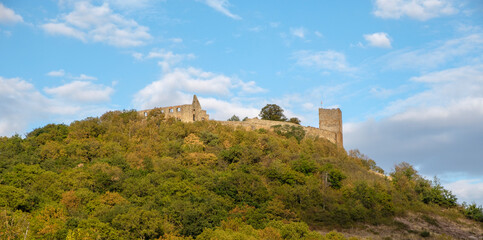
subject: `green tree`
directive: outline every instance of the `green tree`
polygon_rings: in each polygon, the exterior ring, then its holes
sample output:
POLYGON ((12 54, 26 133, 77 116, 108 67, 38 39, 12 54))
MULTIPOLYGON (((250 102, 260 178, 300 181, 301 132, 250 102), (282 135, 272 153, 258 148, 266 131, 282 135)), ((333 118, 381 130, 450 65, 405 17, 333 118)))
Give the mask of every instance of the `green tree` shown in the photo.
POLYGON ((295 123, 295 124, 299 124, 300 125, 301 120, 296 117, 293 117, 289 119, 288 122, 295 123))
POLYGON ((240 118, 238 116, 234 115, 228 119, 226 120, 229 121, 240 121, 240 118))
POLYGON ((0 212, 0 222, 3 224, 0 224, 0 239, 27 239, 30 219, 30 215, 21 211, 11 211, 3 208, 0 212))
POLYGON ((324 172, 325 173, 327 177, 327 181, 332 189, 340 189, 342 186, 342 180, 346 179, 348 177, 342 173, 339 169, 333 167, 333 165, 329 164, 327 164, 322 167, 322 172, 324 172))
POLYGON ((463 206, 463 213, 467 218, 475 220, 481 222, 483 222, 483 208, 481 205, 479 206, 476 205, 476 203, 473 203, 469 205, 468 204, 464 202, 462 206, 463 206))
POLYGON ((300 143, 301 140, 305 137, 306 133, 303 127, 299 126, 290 126, 287 124, 283 124, 285 125, 278 125, 272 126, 272 127, 277 134, 284 136, 288 138, 293 137, 300 143))
POLYGON ((259 116, 264 120, 282 121, 286 121, 287 119, 283 113, 284 111, 281 107, 275 104, 267 104, 266 106, 262 108, 260 113, 259 116))

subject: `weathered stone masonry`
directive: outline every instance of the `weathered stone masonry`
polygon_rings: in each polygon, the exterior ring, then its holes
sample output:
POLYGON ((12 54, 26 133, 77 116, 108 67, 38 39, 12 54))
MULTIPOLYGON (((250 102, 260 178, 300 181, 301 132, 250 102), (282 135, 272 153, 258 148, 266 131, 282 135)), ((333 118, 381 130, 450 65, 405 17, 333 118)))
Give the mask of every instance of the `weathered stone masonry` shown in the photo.
POLYGON ((339 146, 343 146, 342 116, 342 112, 339 108, 335 109, 327 109, 319 108, 319 129, 324 130, 331 132, 335 134, 335 143, 339 146))
POLYGON ((241 127, 247 130, 253 130, 262 129, 273 130, 272 126, 283 125, 287 125, 291 126, 302 127, 305 131, 307 136, 324 138, 335 144, 340 147, 342 147, 342 139, 340 136, 338 139, 338 133, 323 129, 312 127, 307 127, 292 123, 288 122, 272 121, 266 120, 262 120, 256 118, 252 119, 248 119, 244 121, 218 121, 224 125, 236 127, 241 127))
MULTIPOLYGON (((340 147, 343 147, 342 117, 342 113, 340 109, 327 109, 319 108, 319 128, 301 126, 306 131, 306 136, 320 137, 326 139, 340 147)), ((173 117, 184 122, 192 122, 196 121, 209 120, 209 116, 204 109, 203 111, 196 95, 194 95, 192 104, 157 108, 168 117, 173 117)), ((252 119, 248 119, 245 121, 218 121, 222 124, 235 127, 241 127, 250 130, 262 129, 273 130, 272 126, 281 125, 300 126, 296 124, 288 122, 261 120, 256 118, 252 119)), ((142 116, 147 116, 152 109, 137 111, 142 116)))
MULTIPOLYGON (((165 114, 166 117, 172 117, 177 119, 183 122, 192 122, 196 121, 209 120, 209 116, 204 109, 203 111, 196 95, 194 95, 192 104, 164 107, 160 107, 161 112, 165 114)), ((142 116, 147 117, 149 112, 154 109, 149 109, 147 110, 142 110, 137 112, 142 116)))

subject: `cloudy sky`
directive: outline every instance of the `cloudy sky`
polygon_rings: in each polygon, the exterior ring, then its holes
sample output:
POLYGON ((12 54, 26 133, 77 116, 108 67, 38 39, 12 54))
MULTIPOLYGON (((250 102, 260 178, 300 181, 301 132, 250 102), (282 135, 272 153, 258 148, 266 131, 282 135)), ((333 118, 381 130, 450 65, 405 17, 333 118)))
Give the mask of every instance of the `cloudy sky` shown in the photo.
POLYGON ((390 172, 395 164, 404 161, 411 163, 426 177, 436 176, 463 201, 483 204, 483 2, 476 0, 382 0, 311 1, 159 0, 98 0, 84 1, 60 0, 56 1, 0 0, 0 135, 24 134, 47 123, 65 123, 91 116, 99 116, 108 110, 139 109, 190 103, 193 94, 197 94, 202 105, 214 120, 225 120, 233 115, 255 117, 266 103, 275 103, 282 107, 288 117, 299 117, 303 125, 318 126, 318 107, 340 107, 343 113, 345 149, 358 149, 390 172))

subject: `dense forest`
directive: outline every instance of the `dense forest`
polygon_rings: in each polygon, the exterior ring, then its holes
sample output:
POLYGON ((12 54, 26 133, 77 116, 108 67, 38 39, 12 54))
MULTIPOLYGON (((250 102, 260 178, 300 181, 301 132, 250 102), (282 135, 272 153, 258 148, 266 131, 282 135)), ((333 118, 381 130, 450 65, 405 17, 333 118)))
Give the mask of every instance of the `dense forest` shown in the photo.
MULTIPOLYGON (((185 123, 165 118, 159 111, 152 111, 147 118, 141 117, 134 111, 113 111, 96 118, 89 118, 66 125, 62 124, 50 124, 32 131, 24 136, 0 137, 0 239, 291 239, 347 239, 340 230, 368 225, 384 225, 405 228, 405 224, 395 220, 411 213, 421 213, 428 222, 435 221, 432 215, 477 222, 483 222, 482 206, 457 204, 455 196, 443 188, 436 179, 432 181, 422 178, 413 167, 404 162, 394 167, 394 171, 386 175, 373 161, 356 150, 348 152, 323 139, 304 137, 300 129, 280 127, 274 131, 234 129, 212 121, 185 123)), ((413 232, 407 233, 420 237, 429 236, 430 232, 413 232)))

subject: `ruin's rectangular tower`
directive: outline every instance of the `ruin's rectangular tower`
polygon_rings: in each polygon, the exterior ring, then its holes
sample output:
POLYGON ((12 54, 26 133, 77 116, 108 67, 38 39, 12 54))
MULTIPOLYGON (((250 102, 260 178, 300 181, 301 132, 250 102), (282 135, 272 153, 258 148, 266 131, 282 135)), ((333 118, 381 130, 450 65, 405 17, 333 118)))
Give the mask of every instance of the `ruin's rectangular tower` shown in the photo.
POLYGON ((342 113, 340 109, 339 108, 335 109, 329 109, 319 108, 319 129, 321 129, 329 131, 334 133, 335 134, 336 144, 338 146, 343 146, 342 123, 342 113))

